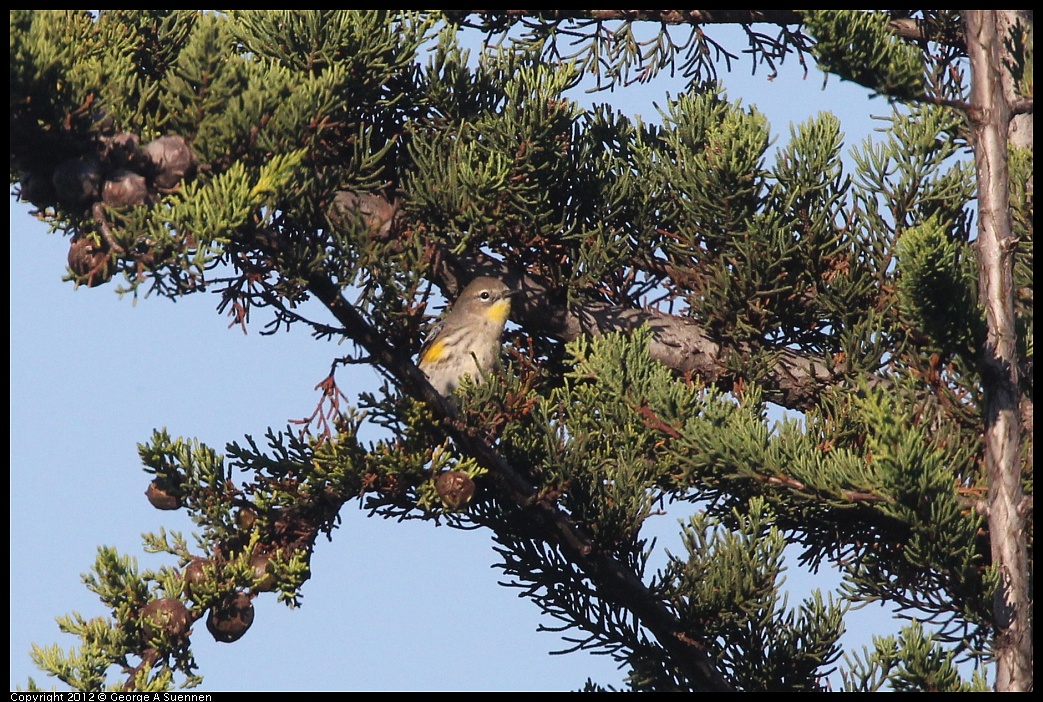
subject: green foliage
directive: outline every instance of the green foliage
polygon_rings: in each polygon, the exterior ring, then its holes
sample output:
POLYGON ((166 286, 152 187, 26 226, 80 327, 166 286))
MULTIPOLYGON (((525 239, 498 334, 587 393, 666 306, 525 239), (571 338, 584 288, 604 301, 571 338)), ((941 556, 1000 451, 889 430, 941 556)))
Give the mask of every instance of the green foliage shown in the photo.
POLYGON ((1032 98, 1034 84, 1034 56, 1033 35, 1030 26, 1026 26, 1023 21, 1019 20, 1016 26, 1012 28, 1011 35, 1002 39, 1006 51, 1003 68, 1008 71, 1016 88, 1017 94, 1022 97, 1032 98))
POLYGON ((171 569, 139 572, 135 558, 120 555, 113 548, 101 547, 91 574, 84 575, 85 583, 111 611, 113 618, 101 617, 85 619, 77 613, 57 618, 60 630, 79 638, 80 646, 66 653, 57 645, 46 647, 34 646, 31 654, 34 661, 42 670, 64 682, 72 689, 83 692, 122 691, 122 685, 108 682, 112 667, 119 666, 132 672, 135 689, 142 691, 167 691, 173 689, 175 672, 181 674, 183 687, 197 686, 203 679, 194 673, 196 665, 185 641, 164 632, 156 639, 150 639, 140 618, 140 612, 147 603, 162 596, 177 596, 170 586, 181 581, 171 569))
POLYGON ((685 557, 672 557, 664 579, 673 599, 678 603, 681 619, 694 631, 705 631, 721 651, 717 654, 741 690, 786 689, 808 691, 821 691, 821 680, 839 656, 838 639, 844 633, 843 616, 846 607, 823 598, 817 590, 795 610, 789 609, 780 589, 786 541, 762 499, 754 498, 741 510, 734 510, 727 525, 705 514, 692 517, 682 530, 685 557))
MULTIPOLYGON (((570 145, 577 108, 562 95, 577 82, 578 74, 568 66, 552 67, 539 64, 532 55, 503 53, 488 57, 479 64, 476 86, 488 86, 490 94, 472 98, 489 107, 462 123, 434 123, 435 129, 416 129, 409 148, 417 169, 405 178, 404 188, 417 217, 422 217, 431 230, 453 237, 446 242, 454 251, 462 251, 475 236, 486 238, 490 230, 502 231, 504 235, 529 229, 538 232, 567 230, 568 224, 560 219, 568 197, 568 174, 574 162, 570 145), (549 182, 562 186, 546 188, 549 182)), ((498 243, 495 237, 489 243, 494 246, 498 243)))
POLYGON ((863 692, 879 692, 887 682, 896 691, 967 692, 985 692, 991 690, 981 670, 975 670, 971 681, 961 679, 955 664, 953 653, 942 650, 925 632, 920 622, 914 622, 903 629, 899 636, 878 637, 874 639, 875 649, 863 656, 853 655, 851 659, 851 672, 844 674, 844 691, 863 692))
POLYGON ((824 70, 835 73, 845 80, 851 80, 886 96, 904 100, 914 99, 923 95, 923 60, 918 49, 900 40, 889 31, 888 24, 890 19, 885 13, 860 10, 807 10, 802 13, 808 32, 817 40, 810 50, 824 70))
POLYGON ((964 138, 965 118, 954 110, 929 106, 918 106, 906 112, 897 112, 890 118, 886 137, 876 142, 868 142, 851 154, 857 165, 858 198, 871 227, 898 233, 936 215, 954 238, 966 241, 971 237, 971 221, 965 205, 974 198, 973 162, 961 157, 967 153, 964 138))
POLYGON ((965 243, 954 240, 939 224, 936 218, 904 231, 896 247, 900 275, 897 281, 897 294, 899 309, 907 325, 918 333, 927 336, 935 346, 947 354, 960 353, 969 357, 976 351, 982 335, 984 320, 979 316, 968 315, 967 310, 973 308, 976 297, 976 267, 970 247, 965 243))
MULTIPOLYGON (((516 428, 500 438, 515 465, 529 462, 531 472, 589 532, 595 544, 642 573, 654 549, 642 533, 645 522, 679 494, 676 451, 685 450, 667 437, 692 425, 715 426, 718 417, 736 405, 712 391, 677 383, 666 368, 648 355, 649 332, 643 329, 631 337, 615 334, 568 346, 573 368, 563 385, 535 404, 530 432, 543 434, 542 441, 516 428)), ((667 566, 653 577, 654 587, 678 611, 682 622, 692 633, 703 631, 732 678, 743 690, 784 685, 788 689, 818 689, 819 680, 838 655, 834 645, 842 630, 842 607, 815 593, 795 611, 789 610, 780 589, 784 538, 763 498, 754 498, 726 519, 705 515, 693 517, 681 532, 687 555, 671 558, 667 566)), ((595 591, 567 560, 533 543, 511 521, 505 505, 490 505, 488 509, 506 511, 499 519, 484 511, 477 519, 494 530, 505 570, 517 586, 560 624, 576 648, 606 651, 631 668, 629 683, 633 689, 661 689, 681 685, 633 623, 614 615, 612 605, 595 591)))
MULTIPOLYGON (((1032 216, 1034 199, 1029 185, 1032 181, 1033 155, 1029 150, 1012 148, 1009 155, 1008 168, 1010 173, 1011 189, 1010 195, 1012 231, 1017 240, 1017 254, 1014 259, 1015 308, 1019 346, 1019 356, 1031 364, 1033 357, 1033 302, 1032 293, 1034 241, 1032 216)), ((1032 375, 1023 376, 1023 382, 1028 383, 1031 394, 1032 375)))
MULTIPOLYGON (((949 445, 950 437, 936 434, 928 418, 911 416, 905 399, 877 389, 808 416, 806 428, 792 422, 771 433, 765 425, 763 404, 755 394, 736 402, 713 391, 676 383, 665 367, 649 358, 647 332, 628 337, 614 334, 570 347, 575 363, 570 382, 554 391, 538 416, 549 425, 544 442, 528 453, 508 452, 516 464, 527 456, 540 462, 533 470, 576 518, 589 527, 597 544, 642 571, 652 552, 640 529, 659 504, 687 496, 707 509, 685 529, 686 559, 676 560, 655 579, 693 631, 703 631, 721 646, 718 655, 744 690, 784 685, 788 689, 816 689, 837 654, 843 607, 815 595, 795 612, 787 610, 779 592, 783 545, 794 540, 805 545, 804 559, 816 564, 828 557, 851 561, 846 588, 848 601, 897 600, 916 610, 950 618, 945 628, 955 641, 985 634, 978 626, 989 610, 975 536, 982 522, 961 503, 957 487, 976 476, 972 453, 949 445), (963 612, 953 615, 952 602, 962 603, 963 612)), ((545 590, 549 557, 493 522, 507 571, 550 614, 589 636, 575 639, 579 648, 604 648, 632 666, 631 684, 640 689, 667 675, 643 658, 638 633, 613 620, 584 586, 545 590), (625 659, 620 650, 636 651, 625 659)), ((572 583, 580 576, 554 559, 558 579, 572 583)))
MULTIPOLYGON (((640 334, 624 356, 593 355, 578 366, 587 378, 598 378, 597 387, 560 403, 566 407, 599 407, 598 414, 587 419, 609 435, 621 437, 621 445, 647 458, 637 463, 647 477, 620 483, 618 453, 590 455, 591 438, 579 444, 588 452, 582 461, 565 454, 553 456, 553 465, 610 466, 614 481, 596 475, 593 483, 614 489, 629 483, 634 504, 624 519, 598 521, 639 526, 657 501, 682 497, 706 504, 707 514, 735 528, 752 498, 769 500, 777 527, 806 548, 802 559, 816 565, 828 558, 849 560, 848 597, 854 601, 897 600, 946 622, 944 631, 958 640, 972 633, 981 638, 989 607, 982 555, 975 542, 982 520, 962 501, 961 487, 979 482, 978 439, 967 441, 932 411, 914 412, 899 387, 866 389, 854 397, 844 395, 808 414, 803 423, 789 422, 771 432, 764 419, 764 406, 756 393, 732 401, 714 392, 680 385, 649 359, 640 334), (649 428, 659 426, 673 441, 647 435, 649 428), (660 465, 668 471, 656 477, 648 472, 660 465), (654 370, 652 385, 639 374, 654 370), (672 488, 660 493, 653 486, 672 488)), ((593 424, 584 429, 569 425, 565 433, 577 442, 594 433, 593 424)), ((621 496, 594 502, 620 508, 628 503, 621 496)), ((570 509, 586 514, 590 506, 573 504, 570 509)))
MULTIPOLYGON (((456 25, 433 13, 244 10, 216 13, 187 11, 11 12, 11 180, 54 228, 91 243, 125 280, 121 290, 177 297, 216 287, 232 320, 246 328, 255 310, 268 313, 266 332, 303 324, 317 337, 354 340, 362 353, 333 363, 389 363, 359 339, 383 339, 402 359, 420 343, 435 282, 452 290, 477 259, 537 282, 524 301, 507 373, 464 388, 452 399, 462 420, 448 424, 411 395, 410 379, 388 366, 385 386, 351 406, 330 375, 312 425, 211 448, 158 431, 139 450, 157 506, 185 508, 198 528, 194 543, 165 531, 145 536, 145 550, 176 559, 177 567, 139 572, 133 560, 103 548, 86 583, 108 610, 107 618, 63 617, 59 628, 80 638, 78 650, 33 649, 39 666, 77 690, 102 690, 122 671, 135 690, 198 683, 187 634, 148 629, 142 610, 156 600, 177 600, 190 624, 219 611, 236 595, 261 604, 265 592, 297 606, 318 535, 332 536, 346 502, 356 500, 374 515, 490 530, 505 577, 548 616, 573 650, 594 650, 619 660, 632 690, 678 690, 690 685, 646 622, 620 604, 613 576, 576 562, 533 516, 532 504, 546 506, 574 526, 589 550, 631 573, 740 690, 820 690, 839 667, 849 690, 980 689, 982 679, 961 680, 957 654, 984 655, 991 627, 989 547, 975 503, 984 490, 981 381, 973 363, 982 334, 972 263, 974 172, 968 157, 966 120, 954 109, 922 104, 894 111, 881 135, 846 154, 841 123, 825 111, 777 137, 757 108, 733 100, 705 75, 665 105, 655 126, 605 106, 584 111, 569 93, 603 56, 610 79, 628 80, 628 64, 659 70, 678 55, 663 31, 643 54, 625 23, 613 53, 547 61, 557 23, 540 21, 528 34, 471 58, 459 47, 456 25), (142 170, 149 196, 131 205, 63 197, 51 181, 61 165, 81 158, 96 164, 85 185, 107 184, 123 168, 142 170), (865 656, 840 659, 839 641, 850 606, 885 601, 912 625, 865 656), (165 135, 183 137, 195 161, 170 187, 136 146, 165 135), (789 602, 783 575, 794 566, 841 572, 842 588, 789 602), (452 437, 485 440, 532 489, 531 500, 513 499, 504 479, 452 437), (664 509, 683 510, 677 554, 656 547, 648 526, 664 509), (302 316, 299 305, 314 297, 355 314, 319 322, 302 316), (669 368, 655 358, 674 353, 707 365, 669 368), (465 500, 446 493, 446 475, 475 489, 465 500), (771 425, 769 400, 800 414, 771 425)), ((783 53, 811 44, 822 68, 901 101, 927 92, 925 56, 889 33, 884 12, 806 11, 806 33, 786 29, 773 44, 783 53)), ((1015 270, 1019 339, 1032 359, 1032 154, 1011 155, 1011 216, 1019 241, 1015 270)), ((692 65, 705 68, 714 43, 695 27, 692 65)))

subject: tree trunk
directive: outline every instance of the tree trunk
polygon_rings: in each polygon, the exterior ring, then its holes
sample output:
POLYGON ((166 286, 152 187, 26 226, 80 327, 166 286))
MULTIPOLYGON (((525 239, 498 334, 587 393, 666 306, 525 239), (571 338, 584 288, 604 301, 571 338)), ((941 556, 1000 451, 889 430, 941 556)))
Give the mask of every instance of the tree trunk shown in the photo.
MULTIPOLYGON (((989 487, 987 502, 992 561, 1000 577, 994 600, 997 691, 1029 691, 1032 687, 1031 607, 1023 494, 1021 484, 1019 386, 1014 306, 1013 255, 1016 243, 1011 232, 1007 154, 1011 109, 1004 92, 1001 72, 1006 51, 997 16, 1013 11, 972 10, 964 13, 971 70, 971 115, 978 183, 979 228, 978 241, 980 295, 986 311, 987 337, 981 354, 985 403, 985 456, 989 487)), ((1004 16, 1003 27, 1011 26, 1010 18, 1004 16)))

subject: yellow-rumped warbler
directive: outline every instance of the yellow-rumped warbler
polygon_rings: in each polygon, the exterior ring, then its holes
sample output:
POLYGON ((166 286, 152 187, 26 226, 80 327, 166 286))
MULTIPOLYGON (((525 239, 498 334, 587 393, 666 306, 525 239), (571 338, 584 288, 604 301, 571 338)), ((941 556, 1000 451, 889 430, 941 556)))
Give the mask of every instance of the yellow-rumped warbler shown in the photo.
POLYGON ((420 353, 418 367, 424 372, 432 386, 443 396, 448 396, 459 386, 463 377, 469 375, 478 383, 487 372, 499 367, 502 334, 510 311, 510 298, 514 293, 500 280, 490 277, 479 277, 466 286, 445 318, 433 329, 420 353))

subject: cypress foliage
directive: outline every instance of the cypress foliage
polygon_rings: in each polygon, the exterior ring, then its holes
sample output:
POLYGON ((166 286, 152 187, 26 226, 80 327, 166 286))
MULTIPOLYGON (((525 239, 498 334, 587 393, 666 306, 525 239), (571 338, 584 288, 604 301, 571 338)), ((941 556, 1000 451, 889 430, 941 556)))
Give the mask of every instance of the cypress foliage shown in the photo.
MULTIPOLYGON (((167 531, 146 535, 146 551, 169 554, 170 567, 139 571, 133 559, 103 547, 85 583, 112 612, 109 618, 63 617, 59 628, 79 639, 76 648, 36 647, 32 654, 40 668, 76 690, 162 690, 201 682, 187 626, 205 619, 214 638, 234 641, 265 611, 268 593, 297 606, 318 536, 332 536, 340 510, 357 501, 376 515, 491 530, 507 582, 552 617, 574 647, 616 656, 632 690, 701 689, 674 649, 629 602, 655 602, 682 637, 697 642, 727 684, 739 690, 822 690, 836 670, 851 690, 967 690, 987 687, 981 673, 965 679, 957 663, 987 660, 995 583, 984 520, 974 506, 984 490, 982 389, 976 354, 985 334, 972 259, 974 174, 964 115, 941 100, 896 107, 885 134, 859 145, 845 144, 840 122, 827 111, 797 126, 777 145, 758 109, 730 99, 700 56, 690 90, 665 102, 659 126, 603 107, 585 111, 567 96, 594 64, 589 55, 548 62, 556 22, 538 23, 472 58, 457 45, 458 16, 382 11, 187 11, 11 12, 11 184, 70 242, 69 280, 176 299, 215 287, 231 320, 350 340, 388 378, 381 392, 347 399, 328 387, 329 413, 304 433, 270 428, 264 440, 230 438, 224 452, 158 431, 139 447, 155 507, 187 510, 198 528, 193 541, 167 531), (429 324, 436 288, 451 294, 478 272, 501 274, 520 289, 505 374, 465 386, 448 418, 405 371, 429 324), (846 611, 868 601, 890 603, 910 624, 862 653, 840 650, 846 611), (782 586, 787 545, 806 568, 841 568, 843 588, 790 603, 782 586), (667 504, 689 510, 678 531, 684 549, 662 560, 642 526, 667 504), (575 528, 566 538, 533 513, 536 502, 575 528), (295 308, 313 296, 334 316, 309 322, 295 308), (511 478, 469 445, 467 437, 483 442, 513 470, 511 478), (698 369, 657 350, 657 343, 712 361, 698 369), (769 422, 771 402, 800 413, 799 419, 769 422), (620 585, 604 564, 614 564, 642 586, 620 585), (531 487, 531 500, 517 499, 516 477, 531 487), (366 444, 359 431, 373 426, 383 438, 366 444)), ((822 67, 898 102, 953 90, 934 82, 939 59, 894 36, 883 12, 813 11, 779 45, 812 53, 822 67)), ((1032 364, 1031 155, 1017 153, 1011 168, 1021 349, 1032 364)), ((640 51, 604 58, 611 78, 642 64, 640 51)))

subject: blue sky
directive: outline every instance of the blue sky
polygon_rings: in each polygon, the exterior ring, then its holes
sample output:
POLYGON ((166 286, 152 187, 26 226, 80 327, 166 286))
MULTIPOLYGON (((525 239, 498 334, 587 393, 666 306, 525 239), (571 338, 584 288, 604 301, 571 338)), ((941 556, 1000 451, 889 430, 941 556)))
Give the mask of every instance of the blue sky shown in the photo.
MULTIPOLYGON (((312 339, 303 328, 262 338, 256 323, 247 335, 216 312, 217 297, 206 293, 181 300, 117 298, 112 285, 78 290, 63 281, 68 241, 28 215, 28 207, 11 199, 11 367, 10 481, 11 689, 25 685, 29 675, 47 689, 53 684, 29 660, 30 644, 73 646, 77 639, 59 633, 53 618, 75 610, 88 617, 108 614, 81 582, 101 543, 137 557, 142 568, 172 563, 172 558, 144 555, 139 534, 164 528, 190 534, 193 526, 181 512, 157 512, 143 497, 148 481, 135 448, 163 426, 173 435, 195 437, 217 449, 248 434, 261 439, 269 425, 277 429, 312 412, 320 396, 313 388, 347 347, 312 339)), ((557 635, 537 632, 539 624, 554 625, 512 589, 501 586, 488 533, 370 519, 350 502, 332 542, 319 542, 312 562, 313 578, 303 587, 303 607, 291 611, 269 595, 258 598, 256 622, 243 639, 232 645, 214 643, 200 620, 192 641, 206 690, 567 690, 580 688, 588 677, 605 684, 621 684, 623 675, 609 657, 584 654, 548 655, 563 645, 557 635)), ((861 88, 832 78, 823 90, 823 76, 814 68, 806 78, 793 60, 773 82, 740 61, 732 74, 721 74, 729 95, 767 114, 778 146, 788 141, 790 124, 826 110, 839 116, 849 149, 881 125, 870 116, 890 114, 890 107, 861 88)), ((663 78, 653 83, 575 99, 610 103, 625 113, 657 120, 654 106, 680 90, 680 81, 663 78)), ((355 365, 337 376, 342 389, 355 393, 378 386, 374 371, 355 365)), ((877 609, 851 618, 849 639, 868 644, 869 626, 891 616, 877 609)), ((829 580, 792 574, 794 592, 829 580)), ((670 514, 652 528, 672 535, 678 514, 670 514)), ((710 28, 712 36, 736 35, 735 30, 710 28)), ((745 48, 742 40, 727 44, 734 53, 745 48)))

